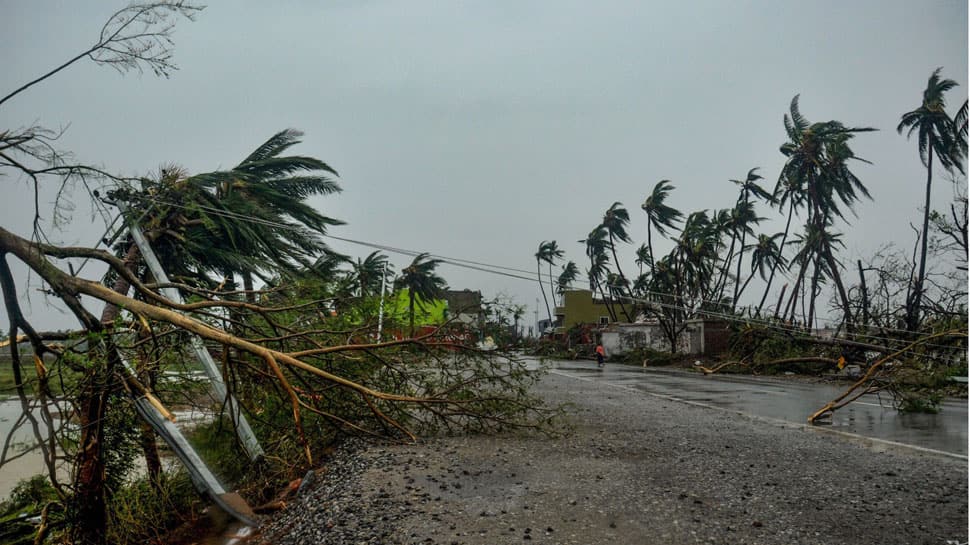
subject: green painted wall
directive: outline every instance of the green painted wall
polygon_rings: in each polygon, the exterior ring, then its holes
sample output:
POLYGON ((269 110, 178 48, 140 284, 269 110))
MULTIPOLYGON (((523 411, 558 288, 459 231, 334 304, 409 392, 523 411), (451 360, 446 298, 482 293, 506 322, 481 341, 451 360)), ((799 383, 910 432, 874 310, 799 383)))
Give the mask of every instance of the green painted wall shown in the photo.
MULTIPOLYGON (((447 301, 436 299, 429 302, 423 302, 423 306, 418 304, 419 296, 415 303, 415 326, 442 324, 445 320, 445 312, 447 308, 447 301)), ((408 323, 409 317, 408 309, 409 305, 409 289, 403 289, 394 293, 385 300, 384 311, 386 318, 404 324, 408 323)))

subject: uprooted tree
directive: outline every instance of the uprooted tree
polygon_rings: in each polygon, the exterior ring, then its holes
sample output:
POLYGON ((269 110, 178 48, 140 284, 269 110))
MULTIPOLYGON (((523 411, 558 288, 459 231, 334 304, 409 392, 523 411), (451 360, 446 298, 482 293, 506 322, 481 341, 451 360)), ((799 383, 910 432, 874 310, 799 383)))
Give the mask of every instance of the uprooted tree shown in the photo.
MULTIPOLYGON (((57 148, 57 132, 33 126, 0 131, 0 175, 28 179, 35 193, 33 230, 24 237, 0 225, 0 287, 10 326, 7 332, 15 392, 24 408, 15 428, 27 426, 33 438, 30 448, 41 452, 52 493, 38 509, 41 521, 33 541, 42 543, 53 528, 77 543, 121 542, 120 526, 141 522, 113 507, 113 499, 124 487, 136 456, 143 456, 155 495, 162 495, 166 486, 152 430, 140 424, 131 399, 146 398, 168 416, 174 408, 225 403, 206 397, 207 388, 183 380, 190 336, 200 337, 221 363, 226 384, 239 401, 268 453, 262 462, 241 470, 251 477, 250 499, 265 499, 275 481, 266 474, 310 466, 337 436, 351 433, 406 441, 433 430, 492 430, 510 427, 539 427, 550 414, 527 391, 534 376, 520 361, 469 347, 475 338, 460 326, 447 324, 416 338, 406 335, 405 324, 384 323, 385 330, 397 333, 393 341, 377 342, 374 303, 364 286, 351 299, 344 296, 346 282, 326 266, 340 260, 320 240, 327 227, 341 223, 305 204, 306 197, 338 192, 334 170, 318 159, 282 153, 298 142, 299 132, 283 131, 268 140, 233 169, 190 176, 172 165, 139 180, 114 176, 108 170, 71 162, 70 154, 57 148), (140 224, 173 282, 162 285, 144 265, 138 249, 124 228, 117 230, 112 249, 52 245, 40 219, 51 213, 66 222, 59 204, 42 211, 38 196, 46 183, 58 188, 58 202, 75 188, 108 218, 114 204, 122 205, 124 221, 140 224), (14 271, 25 269, 40 279, 47 300, 66 307, 80 323, 76 332, 46 332, 26 317, 19 300, 23 290, 14 271), (82 278, 71 264, 80 260, 101 262, 109 269, 103 279, 82 278), (185 303, 164 297, 162 288, 177 288, 185 303), (32 361, 22 353, 21 342, 31 345, 32 361), (253 289, 255 277, 263 280, 263 290, 253 289)), ((162 76, 174 69, 169 48, 175 18, 191 18, 201 9, 184 2, 162 2, 132 5, 111 16, 92 47, 0 99, 0 107, 74 63, 86 59, 124 71, 147 69, 162 76)), ((14 446, 10 433, 0 453, 0 465, 25 454, 14 446)), ((231 415, 221 414, 214 425, 232 429, 231 415)))

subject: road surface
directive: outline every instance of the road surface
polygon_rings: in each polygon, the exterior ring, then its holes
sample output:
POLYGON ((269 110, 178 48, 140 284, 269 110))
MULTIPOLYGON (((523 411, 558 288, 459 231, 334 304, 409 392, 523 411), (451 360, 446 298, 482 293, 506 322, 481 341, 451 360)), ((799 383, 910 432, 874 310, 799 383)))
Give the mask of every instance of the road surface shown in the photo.
MULTIPOLYGON (((781 420, 795 424, 806 424, 808 416, 841 393, 850 383, 822 384, 793 379, 728 375, 705 375, 692 373, 680 369, 640 367, 611 363, 599 370, 593 361, 547 360, 552 372, 576 378, 600 382, 614 387, 638 391, 661 397, 772 420, 781 420)), ((871 439, 888 446, 895 443, 966 458, 968 451, 968 421, 967 400, 946 399, 939 414, 905 414, 893 409, 891 395, 865 395, 850 405, 835 412, 829 424, 812 426, 821 430, 840 432, 871 439)))

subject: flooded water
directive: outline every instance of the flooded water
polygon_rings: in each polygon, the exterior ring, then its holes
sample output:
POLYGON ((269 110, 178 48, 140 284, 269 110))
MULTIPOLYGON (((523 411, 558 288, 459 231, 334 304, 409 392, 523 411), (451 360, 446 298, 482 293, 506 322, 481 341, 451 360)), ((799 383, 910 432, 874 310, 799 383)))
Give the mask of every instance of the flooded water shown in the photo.
MULTIPOLYGON (((43 462, 43 457, 39 449, 35 449, 0 467, 0 501, 7 499, 18 482, 38 474, 46 474, 47 470, 43 462)), ((23 412, 22 405, 17 398, 0 400, 0 445, 10 434, 23 412)), ((35 444, 34 435, 29 421, 18 426, 11 437, 11 445, 8 459, 15 453, 19 453, 35 444)), ((177 422, 184 428, 209 421, 212 417, 211 413, 195 409, 173 411, 177 422)), ((134 475, 141 475, 144 471, 144 460, 139 457, 135 461, 134 475)), ((68 479, 70 469, 66 466, 59 468, 60 479, 68 479)), ((38 417, 38 424, 42 434, 46 433, 46 428, 38 417)), ((163 463, 178 463, 172 459, 165 459, 163 463)))
MULTIPOLYGON (((23 413, 23 409, 19 400, 14 398, 0 401, 0 441, 5 441, 10 438, 10 447, 7 455, 8 459, 14 457, 35 444, 33 431, 30 423, 25 421, 11 434, 23 413)), ((46 473, 42 455, 40 449, 35 449, 0 467, 0 501, 6 499, 18 482, 40 473, 46 473)), ((39 429, 42 434, 46 433, 47 429, 37 413, 37 421, 39 429)), ((65 468, 60 476, 64 477, 68 474, 65 468)))

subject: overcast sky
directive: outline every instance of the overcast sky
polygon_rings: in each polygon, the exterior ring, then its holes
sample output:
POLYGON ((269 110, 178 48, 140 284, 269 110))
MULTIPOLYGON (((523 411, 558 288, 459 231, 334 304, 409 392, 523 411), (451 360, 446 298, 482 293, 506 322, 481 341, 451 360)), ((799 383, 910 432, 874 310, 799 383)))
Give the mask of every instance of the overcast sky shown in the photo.
MULTIPOLYGON (((810 121, 839 120, 847 125, 879 128, 852 141, 856 154, 874 163, 853 168, 875 199, 859 204, 846 232, 847 256, 865 256, 887 241, 912 247, 910 222, 919 223, 925 176, 915 145, 894 131, 901 113, 918 107, 929 75, 937 67, 961 85, 947 96, 951 113, 967 98, 967 1, 959 0, 789 1, 649 2, 354 2, 212 2, 194 22, 180 21, 174 36, 177 71, 168 79, 117 72, 82 61, 0 107, 0 129, 37 123, 51 127, 70 126, 60 144, 82 160, 128 176, 145 174, 174 162, 194 173, 233 166, 274 132, 291 126, 307 133, 296 152, 321 158, 339 171, 344 193, 312 201, 322 212, 348 222, 333 235, 533 271, 538 242, 553 239, 583 268, 582 240, 615 200, 629 208, 635 244, 621 250, 633 270, 633 249, 645 239, 646 220, 639 206, 657 181, 670 178, 676 187, 670 203, 683 211, 729 207, 736 197, 734 180, 758 166, 772 188, 784 159, 777 149, 786 139, 782 119, 794 94, 801 94, 801 111, 810 121)), ((0 96, 92 45, 105 19, 124 3, 0 0, 0 45, 3 61, 0 96)), ((487 298, 503 292, 532 309, 539 294, 536 283, 449 267, 440 271, 453 288, 481 289, 487 298)), ((0 225, 27 236, 32 198, 28 184, 8 176, 0 205, 0 225)), ((93 244, 103 229, 80 201, 71 226, 52 237, 71 244, 93 244)), ((31 311, 38 328, 74 327, 71 317, 48 310, 41 295, 31 294, 31 311)), ((943 208, 954 193, 940 177, 933 201, 943 208)), ((780 213, 760 210, 776 222, 762 226, 764 233, 783 230, 780 213)), ((361 257, 371 250, 335 242, 334 248, 361 257)), ((398 269, 411 259, 391 254, 398 269)))

